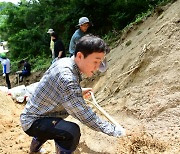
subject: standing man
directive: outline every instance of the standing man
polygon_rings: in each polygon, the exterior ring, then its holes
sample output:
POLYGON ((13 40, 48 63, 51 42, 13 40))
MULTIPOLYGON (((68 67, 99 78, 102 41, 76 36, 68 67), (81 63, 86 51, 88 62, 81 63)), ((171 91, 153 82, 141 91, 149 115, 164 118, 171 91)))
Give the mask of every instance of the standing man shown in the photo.
POLYGON ((0 55, 0 59, 3 69, 3 76, 5 77, 6 81, 6 82, 8 89, 11 89, 11 85, 9 77, 10 71, 10 60, 7 58, 5 53, 1 53, 0 55))
POLYGON ((64 120, 69 114, 84 124, 96 131, 99 131, 111 136, 117 137, 125 135, 125 130, 120 126, 116 126, 104 120, 99 117, 93 112, 92 108, 87 105, 83 98, 84 94, 87 96, 92 89, 88 88, 83 89, 80 85, 81 79, 81 74, 91 77, 98 69, 106 53, 107 47, 104 41, 98 37, 92 36, 83 36, 79 41, 76 46, 75 52, 73 57, 69 58, 62 58, 57 61, 51 65, 42 78, 34 92, 28 101, 20 117, 22 127, 25 132, 29 135, 33 137, 30 148, 30 152, 36 152, 40 151, 41 146, 48 140, 52 139, 55 141, 56 149, 56 154, 71 154, 76 148, 79 142, 80 136, 81 136, 79 127, 76 123, 64 120))
POLYGON ((65 48, 63 43, 59 37, 58 39, 58 36, 54 31, 51 35, 51 40, 53 40, 54 44, 54 56, 55 58, 52 63, 58 59, 61 58, 66 57, 65 48))
POLYGON ((69 49, 70 57, 74 55, 75 51, 75 48, 77 43, 80 38, 84 36, 90 25, 91 25, 89 19, 86 17, 81 17, 79 20, 79 24, 77 26, 79 27, 72 36, 72 37, 70 41, 69 49))
MULTIPOLYGON (((52 59, 56 58, 55 57, 54 52, 54 42, 51 38, 50 44, 50 49, 52 53, 52 59)), ((54 30, 53 29, 49 29, 47 33, 50 35, 50 38, 52 33, 54 33, 54 30)))

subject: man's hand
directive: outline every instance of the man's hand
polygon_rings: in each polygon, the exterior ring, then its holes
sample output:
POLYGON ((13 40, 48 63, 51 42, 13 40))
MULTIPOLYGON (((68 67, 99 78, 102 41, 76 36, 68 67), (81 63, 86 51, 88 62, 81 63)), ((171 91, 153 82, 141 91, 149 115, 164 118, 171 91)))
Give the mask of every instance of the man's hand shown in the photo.
POLYGON ((122 126, 118 125, 119 126, 115 126, 115 129, 113 135, 115 137, 121 137, 126 135, 126 131, 122 126))
POLYGON ((87 97, 91 96, 90 90, 91 92, 92 90, 92 88, 82 88, 82 93, 84 98, 89 98, 87 97))
POLYGON ((5 77, 6 75, 4 72, 2 76, 5 77))

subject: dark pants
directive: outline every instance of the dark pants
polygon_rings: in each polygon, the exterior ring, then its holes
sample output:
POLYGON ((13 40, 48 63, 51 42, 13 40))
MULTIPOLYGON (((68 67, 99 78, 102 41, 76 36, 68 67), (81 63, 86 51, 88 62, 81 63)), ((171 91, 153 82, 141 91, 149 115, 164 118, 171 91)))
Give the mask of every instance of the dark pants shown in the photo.
POLYGON ((35 137, 41 142, 43 143, 50 139, 54 139, 55 143, 60 147, 64 149, 74 151, 79 143, 80 135, 81 137, 80 130, 80 129, 78 125, 72 122, 67 121, 63 120, 60 118, 41 118, 43 119, 36 120, 32 125, 26 132, 29 135, 35 137))
POLYGON ((6 82, 8 89, 11 89, 11 84, 9 78, 9 73, 6 73, 5 77, 6 81, 6 82))
POLYGON ((20 73, 19 76, 19 81, 22 82, 24 77, 27 77, 31 75, 31 73, 27 72, 23 71, 25 72, 20 73))

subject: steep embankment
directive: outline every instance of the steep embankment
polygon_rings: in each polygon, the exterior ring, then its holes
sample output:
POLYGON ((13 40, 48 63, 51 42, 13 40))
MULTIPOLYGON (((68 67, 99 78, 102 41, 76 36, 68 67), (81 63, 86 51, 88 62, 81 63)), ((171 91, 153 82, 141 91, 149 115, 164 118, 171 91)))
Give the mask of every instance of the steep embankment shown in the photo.
MULTIPOLYGON (((80 125, 82 134, 79 147, 75 153, 88 154, 117 154, 124 153, 128 154, 133 153, 157 153, 175 154, 180 153, 180 119, 179 121, 180 113, 180 53, 180 0, 162 9, 166 10, 160 16, 155 12, 153 16, 149 17, 144 23, 132 26, 124 36, 117 42, 118 46, 107 55, 109 68, 106 72, 83 82, 82 85, 90 86, 94 88, 96 98, 98 103, 113 117, 128 130, 128 136, 118 139, 92 130, 76 121, 80 125)), ((20 127, 19 116, 23 108, 23 104, 15 104, 10 97, 5 95, 4 93, 0 93, 0 139, 0 153, 4 154, 6 153, 10 154, 14 153, 19 154, 23 154, 28 153, 31 138, 24 133, 20 127)), ((45 144, 46 153, 54 153, 54 144, 52 140, 45 144)), ((75 120, 70 117, 68 118, 75 121, 75 120)))
MULTIPOLYGON (((179 153, 180 149, 179 143, 180 139, 180 91, 180 36, 180 1, 176 1, 174 4, 167 6, 167 10, 160 15, 156 12, 143 23, 139 25, 135 25, 129 29, 124 38, 119 41, 118 47, 114 49, 107 55, 108 59, 109 68, 98 80, 95 78, 88 81, 88 83, 94 83, 93 86, 96 92, 96 97, 99 104, 107 110, 120 123, 136 136, 136 131, 143 131, 149 134, 149 139, 159 139, 158 144, 162 141, 165 145, 169 143, 169 149, 167 149, 168 153, 179 153)), ((140 147, 133 152, 137 153, 139 148, 141 152, 141 146, 152 147, 149 145, 143 145, 143 137, 137 141, 140 147)), ((124 145, 127 148, 125 153, 129 153, 132 150, 133 142, 128 140, 128 146, 124 145)), ((163 145, 159 150, 149 151, 145 152, 162 153, 163 145)), ((108 145, 111 146, 115 146, 115 143, 108 145)), ((117 153, 121 153, 120 147, 117 153)), ((122 143, 116 146, 121 147, 122 143)))

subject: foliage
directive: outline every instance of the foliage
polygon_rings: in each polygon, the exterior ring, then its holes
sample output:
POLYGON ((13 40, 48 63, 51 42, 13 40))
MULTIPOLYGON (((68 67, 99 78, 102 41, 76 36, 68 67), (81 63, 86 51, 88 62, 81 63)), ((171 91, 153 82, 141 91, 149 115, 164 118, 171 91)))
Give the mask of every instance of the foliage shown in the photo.
MULTIPOLYGON (((92 22, 94 26, 89 29, 89 33, 94 33, 92 34, 98 35, 108 40, 115 41, 115 36, 117 36, 117 32, 121 30, 133 21, 141 21, 142 17, 146 15, 148 11, 161 2, 165 3, 170 0, 22 0, 18 5, 8 2, 9 3, 1 2, 0 5, 0 38, 4 40, 8 41, 8 45, 11 55, 10 54, 11 61, 21 60, 22 58, 37 59, 33 62, 38 66, 39 61, 49 59, 51 53, 49 49, 49 44, 50 38, 46 31, 50 28, 53 28, 60 36, 65 45, 67 51, 68 49, 70 39, 76 28, 75 26, 78 24, 78 19, 83 16, 87 16, 92 22)), ((48 66, 49 62, 50 61, 46 61, 48 66)))
POLYGON ((29 60, 29 61, 32 66, 32 70, 33 68, 32 72, 41 71, 43 71, 47 69, 51 64, 51 59, 52 61, 51 57, 46 58, 48 57, 46 55, 42 55, 40 56, 36 56, 38 57, 29 60))

